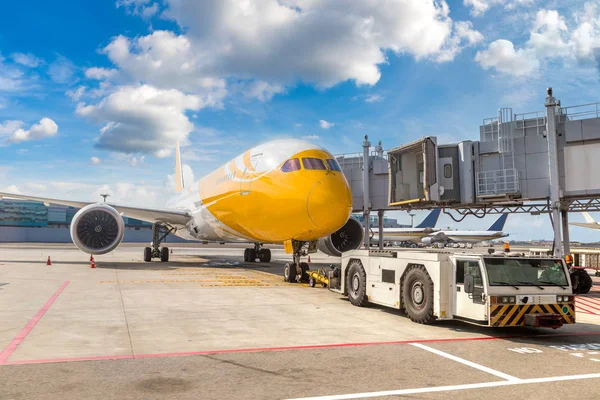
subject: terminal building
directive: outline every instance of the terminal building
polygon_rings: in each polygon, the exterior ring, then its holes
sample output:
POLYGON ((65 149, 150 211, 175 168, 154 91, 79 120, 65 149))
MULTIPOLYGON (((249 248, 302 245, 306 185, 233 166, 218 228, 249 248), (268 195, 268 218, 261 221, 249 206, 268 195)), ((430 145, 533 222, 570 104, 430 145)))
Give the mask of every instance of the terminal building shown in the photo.
MULTIPOLYGON (((61 243, 71 243, 69 228, 71 222, 78 208, 56 205, 47 206, 40 202, 4 199, 0 201, 0 242, 38 242, 61 243)), ((123 217, 125 225, 124 242, 142 242, 149 243, 152 239, 152 224, 132 218, 123 217)), ((186 242, 182 239, 172 235, 167 238, 166 242, 186 242)))

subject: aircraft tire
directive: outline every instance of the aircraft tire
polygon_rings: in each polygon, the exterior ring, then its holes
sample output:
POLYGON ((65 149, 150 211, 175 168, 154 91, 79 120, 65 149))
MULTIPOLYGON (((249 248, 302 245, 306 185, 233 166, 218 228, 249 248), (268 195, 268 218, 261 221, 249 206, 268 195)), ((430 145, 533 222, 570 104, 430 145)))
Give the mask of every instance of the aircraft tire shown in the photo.
POLYGON ((286 263, 284 269, 284 281, 290 283, 295 283, 296 281, 296 268, 294 264, 286 263))
POLYGON ((152 249, 149 247, 145 247, 144 250, 144 261, 147 262, 151 262, 152 258, 152 249))
POLYGON ((362 264, 359 260, 352 260, 349 265, 348 270, 348 274, 346 283, 349 301, 356 306, 363 307, 368 304, 368 298, 366 294, 366 274, 362 264))
POLYGON ((250 260, 250 258, 249 253, 251 249, 247 248, 244 251, 244 262, 249 262, 250 260))
POLYGON ((168 247, 164 247, 162 248, 161 249, 161 262, 168 262, 169 260, 169 251, 168 247))
POLYGON ((431 323, 434 319, 433 310, 433 300, 434 284, 424 266, 420 265, 414 265, 405 275, 402 287, 402 301, 404 309, 411 321, 418 323, 425 324, 431 323))
POLYGON ((270 249, 266 249, 262 248, 264 249, 260 249, 258 253, 258 257, 260 262, 266 263, 270 262, 271 258, 271 253, 270 249))
POLYGON ((307 272, 309 269, 310 271, 310 267, 308 263, 300 263, 301 272, 301 276, 300 281, 303 282, 308 282, 310 277, 309 276, 307 272))

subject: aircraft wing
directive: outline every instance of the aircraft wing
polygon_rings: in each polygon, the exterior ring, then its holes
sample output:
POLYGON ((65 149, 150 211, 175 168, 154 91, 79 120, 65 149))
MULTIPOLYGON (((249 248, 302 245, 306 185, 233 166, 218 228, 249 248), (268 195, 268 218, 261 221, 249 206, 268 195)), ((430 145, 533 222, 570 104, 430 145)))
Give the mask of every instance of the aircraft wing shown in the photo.
POLYGON ((596 223, 597 222, 591 223, 587 223, 573 222, 569 222, 569 225, 571 225, 588 228, 595 229, 600 229, 600 224, 596 223))
MULTIPOLYGON (((186 225, 192 216, 187 211, 183 210, 157 209, 138 207, 125 206, 109 203, 104 203, 116 209, 120 214, 124 216, 141 220, 152 223, 159 222, 168 223, 174 225, 186 225)), ((21 199, 41 202, 45 204, 55 204, 80 208, 96 202, 85 202, 65 200, 55 199, 40 197, 0 192, 0 199, 4 198, 21 199)))

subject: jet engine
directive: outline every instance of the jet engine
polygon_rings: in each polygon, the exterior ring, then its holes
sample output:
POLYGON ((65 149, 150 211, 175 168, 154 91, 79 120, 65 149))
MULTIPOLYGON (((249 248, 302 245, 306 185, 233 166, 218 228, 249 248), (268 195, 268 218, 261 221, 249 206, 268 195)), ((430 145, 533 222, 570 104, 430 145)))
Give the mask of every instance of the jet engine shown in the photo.
POLYGON ((113 250, 119 245, 123 238, 124 234, 124 222, 122 217, 117 210, 108 205, 100 203, 96 203, 84 207, 75 214, 71 223, 70 232, 73 243, 81 250, 89 254, 98 255, 107 253, 113 250))
POLYGON ((337 257, 341 256, 343 252, 360 248, 363 242, 364 234, 363 228, 360 222, 353 218, 349 218, 345 225, 340 229, 332 234, 318 240, 318 246, 319 250, 328 255, 337 257))

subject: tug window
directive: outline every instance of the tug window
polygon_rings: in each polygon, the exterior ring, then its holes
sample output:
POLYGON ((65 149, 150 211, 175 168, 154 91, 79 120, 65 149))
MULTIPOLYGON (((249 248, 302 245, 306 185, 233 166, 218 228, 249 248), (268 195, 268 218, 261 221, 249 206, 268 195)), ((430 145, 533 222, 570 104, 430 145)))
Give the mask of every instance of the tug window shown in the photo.
POLYGON ((300 162, 298 159, 294 158, 286 161, 281 168, 282 173, 283 172, 290 172, 300 170, 300 162))
POLYGON ((324 164, 323 160, 322 160, 318 158, 302 158, 304 169, 309 170, 326 170, 325 164, 324 164))
POLYGON ((336 171, 341 172, 341 169, 339 165, 335 159, 327 159, 326 161, 331 171, 336 171))

